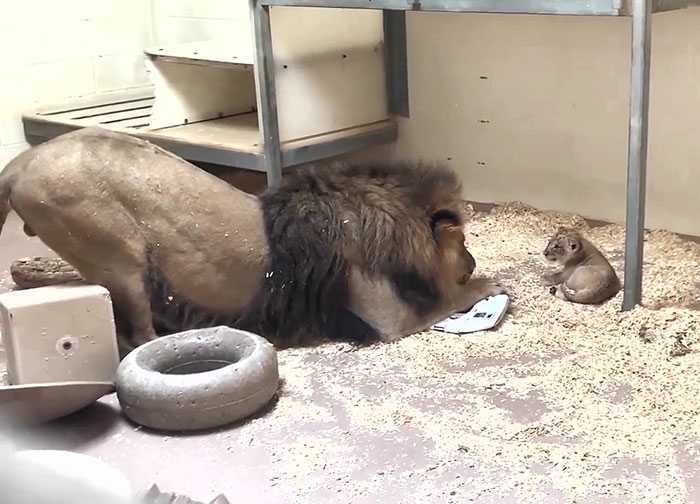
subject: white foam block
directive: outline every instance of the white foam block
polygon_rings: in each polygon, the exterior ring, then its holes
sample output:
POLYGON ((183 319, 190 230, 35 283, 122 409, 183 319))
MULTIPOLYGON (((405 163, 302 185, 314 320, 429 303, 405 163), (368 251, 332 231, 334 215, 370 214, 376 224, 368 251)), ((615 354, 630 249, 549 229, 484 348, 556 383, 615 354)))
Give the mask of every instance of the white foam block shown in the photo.
POLYGON ((104 287, 93 285, 61 285, 14 291, 0 295, 0 317, 2 325, 2 340, 6 350, 9 383, 13 385, 69 381, 113 381, 119 361, 113 310, 109 292, 104 287))

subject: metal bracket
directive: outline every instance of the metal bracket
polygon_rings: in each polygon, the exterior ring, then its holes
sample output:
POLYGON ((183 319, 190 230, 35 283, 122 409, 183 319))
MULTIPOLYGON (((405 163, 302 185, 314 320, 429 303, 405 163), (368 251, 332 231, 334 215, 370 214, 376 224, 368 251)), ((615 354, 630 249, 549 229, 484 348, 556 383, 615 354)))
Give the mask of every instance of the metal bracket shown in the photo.
POLYGON ((383 10, 383 16, 385 56, 385 68, 389 113, 406 117, 410 117, 409 103, 406 22, 406 13, 402 11, 395 11, 383 10))

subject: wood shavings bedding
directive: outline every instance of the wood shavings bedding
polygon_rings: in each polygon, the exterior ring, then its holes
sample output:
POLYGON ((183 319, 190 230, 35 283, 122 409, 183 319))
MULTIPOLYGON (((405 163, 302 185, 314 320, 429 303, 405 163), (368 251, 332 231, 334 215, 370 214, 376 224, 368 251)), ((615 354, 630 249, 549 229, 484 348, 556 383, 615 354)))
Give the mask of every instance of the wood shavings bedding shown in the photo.
MULTIPOLYGON (((464 337, 428 331, 387 345, 379 344, 350 351, 347 344, 326 344, 316 348, 280 352, 281 371, 286 381, 280 404, 297 396, 311 397, 313 404, 335 415, 336 423, 358 436, 397 435, 409 428, 412 436, 428 442, 427 456, 435 468, 392 470, 391 460, 386 465, 394 484, 412 487, 415 502, 429 500, 495 502, 511 497, 520 502, 541 502, 544 497, 559 496, 557 501, 602 502, 621 498, 625 501, 687 502, 689 470, 680 453, 696 453, 700 442, 700 380, 696 379, 700 358, 700 314, 697 310, 700 275, 700 244, 681 239, 670 232, 648 232, 645 251, 644 308, 620 313, 622 293, 601 307, 575 305, 553 298, 539 282, 545 266, 541 254, 547 239, 560 226, 577 227, 604 251, 623 280, 623 227, 615 225, 591 226, 579 216, 540 212, 521 204, 510 204, 486 213, 475 213, 467 228, 467 240, 481 274, 501 278, 513 298, 512 310, 498 330, 464 337), (444 482, 456 473, 465 475, 457 486, 444 482), (688 352, 672 353, 680 340, 688 352)), ((358 480, 355 495, 377 491, 358 480)), ((329 435, 321 428, 304 434, 308 440, 329 435)), ((266 423, 285 413, 284 408, 273 411, 266 423)))
POLYGON ((616 225, 592 226, 579 216, 540 212, 521 204, 509 204, 487 213, 475 212, 467 227, 467 242, 477 261, 477 273, 500 278, 513 298, 510 312, 496 331, 462 336, 427 331, 395 342, 356 348, 346 343, 328 343, 317 347, 286 350, 279 353, 280 371, 284 381, 279 400, 270 411, 232 429, 226 436, 246 440, 230 456, 248 456, 244 449, 259 450, 266 455, 265 464, 249 469, 269 474, 269 487, 294 494, 278 502, 406 503, 599 502, 697 502, 700 495, 700 382, 697 370, 700 363, 700 245, 661 231, 648 232, 645 251, 644 307, 621 314, 621 294, 600 308, 575 305, 553 298, 539 281, 545 266, 541 256, 546 240, 560 226, 578 227, 602 249, 622 278, 624 228, 616 225))

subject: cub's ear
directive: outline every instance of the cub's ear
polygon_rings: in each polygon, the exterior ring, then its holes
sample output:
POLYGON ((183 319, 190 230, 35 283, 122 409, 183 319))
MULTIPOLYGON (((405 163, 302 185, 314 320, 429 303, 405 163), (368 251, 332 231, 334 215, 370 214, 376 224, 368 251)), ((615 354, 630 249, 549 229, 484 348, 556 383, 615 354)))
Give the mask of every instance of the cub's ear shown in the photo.
POLYGON ((569 249, 574 252, 579 250, 581 246, 580 241, 574 238, 568 238, 567 242, 568 240, 569 249))

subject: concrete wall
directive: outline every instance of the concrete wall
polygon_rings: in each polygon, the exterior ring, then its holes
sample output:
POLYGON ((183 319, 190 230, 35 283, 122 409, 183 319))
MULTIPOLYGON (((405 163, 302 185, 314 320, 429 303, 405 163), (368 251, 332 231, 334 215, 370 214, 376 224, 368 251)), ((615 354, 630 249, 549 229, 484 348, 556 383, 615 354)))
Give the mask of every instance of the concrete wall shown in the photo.
POLYGON ((209 40, 217 40, 237 48, 252 50, 252 35, 248 4, 248 0, 152 0, 153 5, 155 34, 158 44, 166 44, 190 42, 209 40))
POLYGON ((58 103, 70 98, 99 94, 150 85, 143 63, 143 49, 152 45, 215 39, 250 45, 251 40, 247 0, 106 0, 0 0, 0 167, 0 171, 9 160, 26 148, 20 117, 21 112, 39 105, 58 103))
MULTIPOLYGON (((446 161, 463 176, 466 198, 494 203, 517 199, 539 207, 578 212, 590 217, 621 222, 624 218, 629 75, 630 22, 626 19, 479 15, 419 14, 408 14, 409 75, 412 116, 400 123, 400 139, 395 146, 375 150, 361 157, 417 158, 446 161)), ((682 12, 654 15, 648 198, 648 225, 700 236, 700 142, 700 11, 695 8, 682 12)))
POLYGON ((147 77, 141 59, 142 48, 153 43, 151 0, 40 0, 36 1, 0 0, 0 62, 2 66, 0 82, 0 169, 15 155, 26 148, 20 117, 20 112, 41 104, 59 103, 67 98, 90 95, 146 85, 147 77))
MULTIPOLYGON (((624 217, 630 25, 628 19, 613 19, 416 13, 408 15, 409 68, 412 118, 401 121, 400 140, 396 145, 367 152, 362 157, 418 158, 448 162, 463 176, 466 198, 483 201, 520 200, 540 207, 578 212, 593 218, 621 221, 624 217)), ((29 104, 59 101, 66 97, 146 85, 140 51, 147 45, 214 39, 240 44, 251 42, 246 0, 76 0, 27 2, 0 0, 0 46, 3 50, 3 76, 0 80, 0 164, 25 147, 18 113, 29 104)), ((700 39, 700 8, 654 16, 654 34, 648 225, 700 235, 700 199, 694 196, 700 185, 700 39)))

